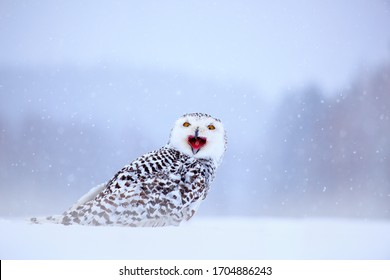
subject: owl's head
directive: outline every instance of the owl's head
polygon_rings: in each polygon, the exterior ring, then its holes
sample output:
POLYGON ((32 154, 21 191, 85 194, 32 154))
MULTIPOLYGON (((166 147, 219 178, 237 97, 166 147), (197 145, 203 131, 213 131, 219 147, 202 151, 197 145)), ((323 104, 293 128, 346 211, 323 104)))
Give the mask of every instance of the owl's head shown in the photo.
POLYGON ((199 113, 192 113, 190 114, 185 114, 176 121, 172 130, 168 144, 170 147, 190 156, 197 158, 210 158, 214 161, 216 165, 219 165, 222 159, 224 153, 227 147, 227 137, 222 122, 218 119, 214 118, 207 114, 199 113))

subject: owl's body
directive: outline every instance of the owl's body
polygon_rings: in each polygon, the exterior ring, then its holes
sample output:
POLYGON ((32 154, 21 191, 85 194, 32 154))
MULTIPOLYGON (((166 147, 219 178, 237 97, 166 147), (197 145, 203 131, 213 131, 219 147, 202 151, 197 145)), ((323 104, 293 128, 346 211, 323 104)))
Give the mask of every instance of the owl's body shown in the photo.
POLYGON ((179 225, 182 220, 187 220, 192 217, 200 203, 206 196, 214 174, 215 167, 211 160, 195 159, 168 147, 164 147, 159 150, 143 155, 121 170, 113 177, 93 199, 82 204, 74 206, 63 214, 59 222, 66 225, 72 224, 97 225, 150 226, 179 225))
POLYGON ((190 219, 195 213, 201 202, 206 198, 210 185, 214 178, 216 169, 226 148, 226 136, 221 122, 208 115, 196 113, 182 116, 176 123, 172 130, 169 143, 160 149, 141 156, 123 168, 107 183, 94 188, 85 195, 68 210, 61 215, 40 219, 34 218, 30 220, 36 223, 49 222, 60 223, 66 225, 76 224, 87 225, 153 226, 179 225, 181 221, 190 219))

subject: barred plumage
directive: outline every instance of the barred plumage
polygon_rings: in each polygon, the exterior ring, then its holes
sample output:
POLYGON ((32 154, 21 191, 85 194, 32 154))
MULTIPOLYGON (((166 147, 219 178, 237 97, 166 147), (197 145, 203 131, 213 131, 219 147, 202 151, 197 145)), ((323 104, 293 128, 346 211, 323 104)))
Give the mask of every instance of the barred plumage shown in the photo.
POLYGON ((184 220, 189 220, 196 212, 202 200, 206 198, 210 185, 214 178, 216 169, 220 162, 226 147, 226 135, 221 122, 206 114, 196 113, 184 115, 177 120, 172 130, 168 144, 160 149, 141 156, 123 168, 107 183, 96 187, 86 194, 68 210, 61 215, 48 217, 43 219, 34 218, 30 220, 35 223, 52 222, 67 225, 75 224, 88 225, 154 226, 178 225, 184 220))

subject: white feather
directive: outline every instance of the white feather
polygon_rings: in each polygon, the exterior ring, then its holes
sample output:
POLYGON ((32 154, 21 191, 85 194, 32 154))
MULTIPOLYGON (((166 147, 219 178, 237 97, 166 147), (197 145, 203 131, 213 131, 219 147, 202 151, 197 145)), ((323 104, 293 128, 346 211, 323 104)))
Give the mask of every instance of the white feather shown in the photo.
POLYGON ((69 211, 73 211, 74 210, 81 205, 85 204, 87 202, 92 200, 106 187, 106 183, 104 183, 90 189, 86 194, 85 194, 76 202, 69 208, 69 211))

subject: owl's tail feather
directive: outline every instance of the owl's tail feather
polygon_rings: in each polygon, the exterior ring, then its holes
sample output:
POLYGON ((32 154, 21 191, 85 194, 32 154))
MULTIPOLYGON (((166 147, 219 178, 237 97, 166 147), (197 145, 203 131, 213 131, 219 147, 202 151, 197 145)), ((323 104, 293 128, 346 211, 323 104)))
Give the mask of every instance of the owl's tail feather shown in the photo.
POLYGON ((91 201, 106 187, 107 183, 103 183, 103 184, 98 185, 93 188, 86 193, 64 213, 61 215, 54 215, 46 217, 38 217, 30 218, 29 221, 30 222, 34 224, 48 224, 46 223, 63 224, 67 225, 71 223, 70 222, 69 217, 66 215, 72 212, 77 211, 77 208, 91 201))
POLYGON ((36 217, 30 218, 30 220, 29 221, 34 224, 44 224, 51 223, 58 224, 62 223, 63 217, 65 216, 61 215, 52 215, 54 216, 42 217, 36 217))

